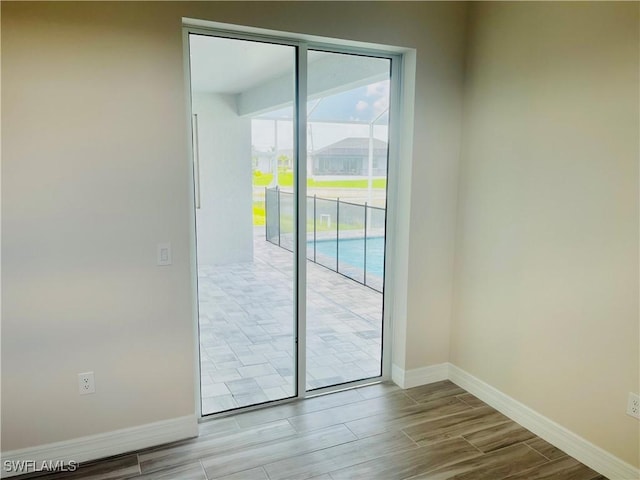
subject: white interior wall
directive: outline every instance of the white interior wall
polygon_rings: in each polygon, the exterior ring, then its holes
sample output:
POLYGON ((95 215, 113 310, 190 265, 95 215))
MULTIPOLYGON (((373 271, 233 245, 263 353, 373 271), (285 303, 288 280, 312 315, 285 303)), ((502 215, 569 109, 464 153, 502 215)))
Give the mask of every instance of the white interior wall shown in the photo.
POLYGON ((3 452, 194 414, 194 330, 190 267, 187 137, 179 19, 168 36, 174 22, 162 19, 150 9, 145 12, 98 3, 93 5, 2 3, 2 339, 2 446, 3 452), (77 373, 95 371, 96 394, 79 396, 77 373), (156 267, 156 244, 171 241, 173 265, 156 267))
POLYGON ((193 113, 198 115, 198 132, 200 188, 200 208, 196 210, 197 232, 198 265, 220 265, 253 261, 253 255, 251 133, 251 118, 237 116, 235 96, 201 92, 192 94, 192 105, 193 113))
POLYGON ((391 45, 416 49, 415 123, 406 138, 416 137, 412 156, 401 157, 400 173, 398 254, 396 312, 398 331, 412 335, 395 338, 394 361, 403 368, 447 361, 456 189, 455 173, 459 148, 463 47, 466 5, 459 3, 338 2, 330 5, 314 2, 2 2, 2 13, 2 452, 176 418, 194 413, 195 333, 189 218, 193 215, 183 62, 182 17, 187 17, 391 45), (97 394, 79 397, 76 373, 94 370, 97 394), (157 242, 172 242, 173 266, 155 266, 157 242))
POLYGON ((451 360, 457 366, 637 468, 640 464, 640 422, 625 414, 628 393, 640 391, 638 246, 639 218, 639 13, 639 3, 546 3, 508 2, 476 4, 472 10, 466 77, 464 133, 456 252, 457 260, 451 360))

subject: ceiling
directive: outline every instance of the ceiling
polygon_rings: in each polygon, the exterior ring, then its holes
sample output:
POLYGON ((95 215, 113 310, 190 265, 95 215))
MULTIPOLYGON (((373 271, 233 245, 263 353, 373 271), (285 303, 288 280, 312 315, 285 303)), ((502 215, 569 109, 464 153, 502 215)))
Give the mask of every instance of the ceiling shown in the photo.
POLYGON ((228 94, 236 94, 249 89, 264 82, 269 79, 282 75, 290 70, 293 82, 293 75, 296 49, 290 46, 230 39, 200 35, 190 35, 191 82, 193 91, 200 92, 212 92, 228 94))
MULTIPOLYGON (((284 107, 288 107, 285 117, 290 118, 294 87, 296 48, 286 45, 191 34, 189 38, 191 83, 193 93, 210 93, 234 95, 237 114, 243 116, 247 115, 254 116, 264 114, 276 115, 284 107)), ((390 61, 386 59, 310 50, 308 54, 308 74, 307 91, 308 99, 323 99, 318 109, 312 108, 313 114, 319 119, 327 117, 369 123, 386 109, 388 102, 388 82, 390 61), (387 80, 386 87, 379 82, 387 80)))

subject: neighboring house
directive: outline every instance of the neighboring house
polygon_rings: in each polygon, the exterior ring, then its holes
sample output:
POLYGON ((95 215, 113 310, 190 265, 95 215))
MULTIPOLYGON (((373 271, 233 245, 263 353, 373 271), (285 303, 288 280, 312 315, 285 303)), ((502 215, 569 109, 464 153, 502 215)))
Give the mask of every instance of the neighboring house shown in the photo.
MULTIPOLYGON (((361 138, 352 137, 341 140, 318 150, 311 154, 313 175, 344 175, 365 176, 369 174, 369 152, 370 142, 369 138, 359 137, 361 138)), ((373 139, 373 176, 385 176, 387 168, 387 143, 378 139, 373 139)))
POLYGON ((274 151, 268 151, 258 150, 253 147, 252 154, 252 166, 253 170, 258 170, 262 172, 271 172, 273 169, 274 151))
MULTIPOLYGON (((271 150, 259 150, 252 146, 252 166, 253 170, 258 170, 265 173, 274 171, 274 164, 276 156, 275 152, 271 150)), ((279 150, 277 155, 279 167, 290 170, 293 168, 292 160, 293 156, 293 149, 285 149, 283 150, 279 150)))

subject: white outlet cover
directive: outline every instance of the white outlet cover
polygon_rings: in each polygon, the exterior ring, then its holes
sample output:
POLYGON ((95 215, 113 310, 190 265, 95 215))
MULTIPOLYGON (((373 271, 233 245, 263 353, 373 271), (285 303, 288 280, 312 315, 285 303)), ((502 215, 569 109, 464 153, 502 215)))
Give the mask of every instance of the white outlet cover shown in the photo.
POLYGON ((631 416, 640 419, 640 396, 636 394, 630 392, 628 398, 627 411, 626 413, 631 416))
POLYGON ((91 394, 95 393, 95 385, 94 372, 86 372, 78 374, 78 380, 79 394, 82 395, 91 394))

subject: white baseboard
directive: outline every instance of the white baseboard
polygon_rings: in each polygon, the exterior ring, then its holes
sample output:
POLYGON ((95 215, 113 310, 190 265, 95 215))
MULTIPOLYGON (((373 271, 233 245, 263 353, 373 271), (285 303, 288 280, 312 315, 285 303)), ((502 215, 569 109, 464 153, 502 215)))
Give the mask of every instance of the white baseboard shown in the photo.
POLYGON ((29 465, 41 465, 45 462, 84 462, 121 454, 149 447, 198 436, 198 426, 195 414, 177 418, 80 438, 33 447, 10 451, 2 452, 2 467, 1 478, 6 478, 27 472, 7 471, 7 465, 17 465, 13 462, 30 462, 29 465))
POLYGON ((408 370, 404 370, 395 365, 392 365, 392 381, 403 389, 436 382, 448 379, 448 363, 444 363, 421 368, 408 370))
POLYGON ((448 376, 451 381, 548 442, 611 480, 635 480, 640 479, 640 470, 609 453, 537 412, 454 365, 448 364, 448 376))

